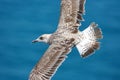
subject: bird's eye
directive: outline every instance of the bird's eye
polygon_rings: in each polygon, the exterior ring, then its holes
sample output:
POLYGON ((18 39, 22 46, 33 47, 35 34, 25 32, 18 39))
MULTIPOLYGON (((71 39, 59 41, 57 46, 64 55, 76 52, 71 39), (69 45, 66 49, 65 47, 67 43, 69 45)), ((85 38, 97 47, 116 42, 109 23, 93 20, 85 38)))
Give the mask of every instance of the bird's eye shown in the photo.
POLYGON ((38 39, 42 40, 45 38, 41 37, 38 39))

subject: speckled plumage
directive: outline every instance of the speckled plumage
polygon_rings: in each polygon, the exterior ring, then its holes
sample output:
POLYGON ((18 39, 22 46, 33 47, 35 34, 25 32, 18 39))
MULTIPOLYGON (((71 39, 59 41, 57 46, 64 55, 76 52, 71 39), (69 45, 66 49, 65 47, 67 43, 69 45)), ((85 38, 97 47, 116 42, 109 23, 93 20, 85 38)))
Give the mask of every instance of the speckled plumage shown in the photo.
POLYGON ((79 32, 80 21, 82 21, 83 20, 82 15, 83 15, 85 11, 84 8, 85 0, 61 0, 61 11, 60 18, 58 26, 58 29, 52 34, 46 34, 39 37, 35 40, 32 42, 45 42, 50 44, 49 48, 48 49, 44 54, 43 56, 33 69, 30 74, 29 80, 51 80, 51 78, 57 70, 60 65, 66 59, 67 55, 68 54, 69 54, 72 48, 72 47, 76 46, 82 57, 85 57, 92 53, 97 49, 99 48, 99 44, 98 39, 100 39, 102 38, 102 34, 101 30, 97 26, 95 23, 92 23, 88 28, 81 32, 80 30, 79 32))

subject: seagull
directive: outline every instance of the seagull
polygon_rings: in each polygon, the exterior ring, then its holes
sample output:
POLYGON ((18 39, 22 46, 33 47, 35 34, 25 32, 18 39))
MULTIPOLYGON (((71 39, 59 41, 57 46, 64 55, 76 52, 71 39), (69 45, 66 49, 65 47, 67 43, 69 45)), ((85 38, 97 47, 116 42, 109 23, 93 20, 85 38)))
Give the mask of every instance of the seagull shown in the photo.
POLYGON ((86 0, 61 0, 61 12, 58 27, 56 31, 54 33, 50 34, 44 34, 40 36, 35 40, 31 41, 34 43, 38 42, 42 42, 46 43, 50 45, 49 47, 40 60, 35 66, 32 70, 29 77, 29 80, 51 80, 52 77, 56 72, 59 67, 67 57, 67 56, 71 51, 73 47, 76 47, 78 49, 78 53, 79 51, 81 57, 84 58, 90 55, 95 52, 95 51, 99 49, 100 42, 99 41, 101 38, 102 40, 102 32, 101 30, 95 22, 92 22, 85 30, 81 31, 79 30, 79 26, 81 26, 81 23, 79 22, 83 21, 82 15, 83 16, 85 12, 85 4, 86 0))

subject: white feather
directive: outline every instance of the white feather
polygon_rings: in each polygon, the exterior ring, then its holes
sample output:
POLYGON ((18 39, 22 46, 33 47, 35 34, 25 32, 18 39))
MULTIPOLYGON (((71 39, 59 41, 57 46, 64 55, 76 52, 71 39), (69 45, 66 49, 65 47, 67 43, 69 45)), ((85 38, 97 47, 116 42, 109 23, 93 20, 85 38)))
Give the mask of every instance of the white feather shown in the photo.
POLYGON ((98 25, 94 23, 90 23, 92 24, 82 32, 82 34, 81 38, 82 38, 81 42, 76 45, 77 48, 79 52, 82 57, 86 57, 87 56, 93 52, 94 52, 95 49, 98 49, 99 45, 100 44, 96 41, 102 37, 100 28, 97 27, 98 25), (98 37, 99 36, 101 37, 98 37))

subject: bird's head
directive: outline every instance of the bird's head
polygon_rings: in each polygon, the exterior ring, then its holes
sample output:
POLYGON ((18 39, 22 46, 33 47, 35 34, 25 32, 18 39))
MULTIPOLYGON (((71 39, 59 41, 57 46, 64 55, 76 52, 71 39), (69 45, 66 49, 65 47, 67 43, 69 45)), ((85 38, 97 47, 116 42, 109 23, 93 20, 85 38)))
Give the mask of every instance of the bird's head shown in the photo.
POLYGON ((51 34, 44 34, 40 36, 36 39, 32 41, 32 43, 41 42, 49 43, 49 39, 51 36, 51 34))

